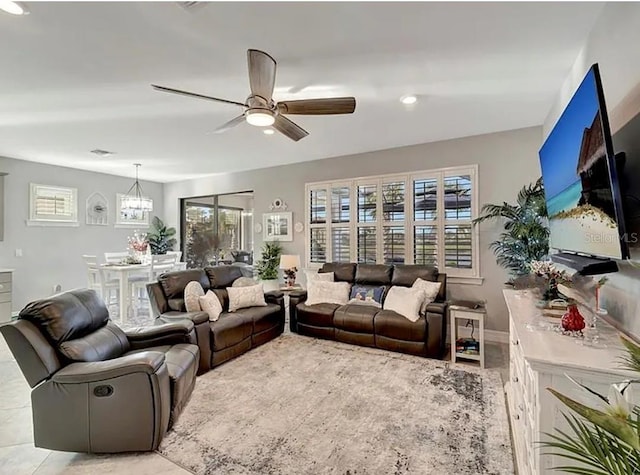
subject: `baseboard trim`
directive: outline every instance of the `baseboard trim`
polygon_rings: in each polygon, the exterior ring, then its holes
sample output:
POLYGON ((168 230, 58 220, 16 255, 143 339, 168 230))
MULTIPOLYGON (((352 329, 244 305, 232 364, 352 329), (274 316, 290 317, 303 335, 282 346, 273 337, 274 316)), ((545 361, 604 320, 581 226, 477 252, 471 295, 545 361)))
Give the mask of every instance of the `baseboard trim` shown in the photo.
POLYGON ((509 333, 507 332, 493 330, 489 330, 485 329, 485 339, 488 341, 507 344, 509 341, 509 333))

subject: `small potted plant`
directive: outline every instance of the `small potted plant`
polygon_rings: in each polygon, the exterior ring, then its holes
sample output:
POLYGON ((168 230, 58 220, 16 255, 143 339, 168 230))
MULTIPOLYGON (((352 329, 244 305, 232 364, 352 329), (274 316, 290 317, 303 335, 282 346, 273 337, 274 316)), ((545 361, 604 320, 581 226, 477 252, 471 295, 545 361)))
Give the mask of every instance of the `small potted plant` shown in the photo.
POLYGON ((148 235, 148 239, 151 250, 151 254, 155 255, 166 254, 168 250, 172 250, 176 243, 175 235, 177 230, 173 227, 167 227, 159 217, 155 216, 153 217, 151 229, 148 235))
POLYGON ((263 245, 261 258, 257 263, 256 268, 259 278, 263 283, 265 291, 276 290, 279 288, 278 279, 278 273, 280 258, 282 252, 282 248, 278 241, 274 241, 272 242, 265 242, 263 245))

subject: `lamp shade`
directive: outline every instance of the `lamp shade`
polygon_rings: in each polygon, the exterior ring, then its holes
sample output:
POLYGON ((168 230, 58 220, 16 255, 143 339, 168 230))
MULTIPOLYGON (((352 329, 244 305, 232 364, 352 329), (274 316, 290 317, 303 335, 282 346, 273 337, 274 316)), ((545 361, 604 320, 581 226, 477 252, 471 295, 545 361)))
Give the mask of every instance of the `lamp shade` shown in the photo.
POLYGON ((280 262, 279 269, 285 269, 300 268, 300 255, 280 255, 280 262))

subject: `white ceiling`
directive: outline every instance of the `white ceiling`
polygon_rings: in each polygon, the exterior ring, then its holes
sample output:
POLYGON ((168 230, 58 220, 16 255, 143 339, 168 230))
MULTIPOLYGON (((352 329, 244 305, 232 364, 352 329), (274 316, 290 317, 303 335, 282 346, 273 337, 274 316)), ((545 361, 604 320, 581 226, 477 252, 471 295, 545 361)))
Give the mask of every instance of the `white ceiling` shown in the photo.
POLYGON ((166 182, 214 173, 252 169, 542 124, 561 85, 603 6, 599 3, 212 3, 187 11, 176 3, 46 3, 28 3, 31 14, 20 18, 0 12, 0 155, 127 176, 134 175, 133 162, 141 162, 140 178, 166 182), (249 92, 246 59, 247 48, 265 49, 278 61, 275 99, 354 95, 357 100, 356 114, 343 116, 289 116, 310 132, 310 136, 296 143, 281 135, 267 136, 247 123, 219 136, 207 133, 241 112, 233 106, 154 92, 150 82, 243 102, 249 92), (420 94, 420 101, 410 109, 399 102, 399 97, 408 93, 420 94), (100 158, 88 152, 97 148, 115 151, 115 156, 100 158))

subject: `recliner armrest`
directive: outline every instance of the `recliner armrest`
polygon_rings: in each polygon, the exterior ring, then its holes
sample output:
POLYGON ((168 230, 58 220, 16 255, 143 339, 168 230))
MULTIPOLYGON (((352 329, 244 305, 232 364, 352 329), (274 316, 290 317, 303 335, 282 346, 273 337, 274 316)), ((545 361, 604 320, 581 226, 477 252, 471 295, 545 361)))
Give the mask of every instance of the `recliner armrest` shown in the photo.
POLYGON ((307 290, 298 290, 294 291, 292 291, 289 295, 291 304, 296 305, 306 300, 307 296, 307 290))
POLYGON ((298 290, 290 292, 289 297, 289 323, 291 332, 297 332, 297 305, 306 301, 307 297, 307 290, 298 290))
POLYGON ((174 322, 156 326, 135 328, 126 331, 125 333, 133 350, 160 345, 173 345, 181 343, 196 343, 195 333, 194 331, 195 325, 191 320, 183 319, 174 322))
POLYGON ((52 380, 54 382, 64 384, 81 384, 102 381, 134 373, 140 373, 153 374, 157 372, 165 362, 165 354, 161 352, 151 351, 136 353, 109 360, 96 362, 83 362, 73 363, 65 367, 53 375, 52 380))
POLYGON ((273 291, 269 291, 264 293, 264 297, 266 302, 280 305, 281 302, 284 297, 284 293, 280 291, 275 290, 273 291))
POLYGON ((164 323, 172 323, 176 321, 185 320, 190 320, 193 324, 198 325, 198 324, 205 323, 209 321, 209 317, 207 313, 202 311, 198 312, 188 312, 171 311, 160 314, 157 319, 164 323))
POLYGON ((447 303, 445 302, 432 302, 426 306, 426 312, 429 313, 437 313, 443 315, 445 314, 447 307, 447 303))

